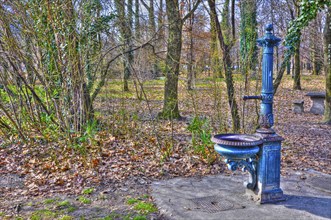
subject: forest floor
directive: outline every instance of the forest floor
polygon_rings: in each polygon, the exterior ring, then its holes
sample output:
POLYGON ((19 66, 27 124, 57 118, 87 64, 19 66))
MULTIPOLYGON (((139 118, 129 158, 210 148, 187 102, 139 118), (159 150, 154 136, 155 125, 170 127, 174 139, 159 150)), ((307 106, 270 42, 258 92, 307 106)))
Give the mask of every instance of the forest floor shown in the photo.
MULTIPOLYGON (((229 132, 231 124, 225 92, 224 79, 215 83, 211 80, 197 80, 195 90, 186 92, 184 82, 180 82, 180 107, 183 120, 157 120, 156 115, 161 110, 164 80, 153 80, 144 82, 144 100, 139 100, 132 83, 131 92, 122 92, 120 83, 116 81, 110 83, 100 96, 96 104, 96 115, 100 122, 98 129, 91 128, 79 145, 69 145, 67 139, 50 142, 42 141, 31 144, 13 142, 1 144, 0 150, 0 219, 151 219, 161 219, 150 195, 150 183, 155 180, 183 177, 223 174, 232 175, 219 157, 213 150, 213 145, 210 141, 210 134, 229 132)), ((309 113, 311 102, 305 94, 312 91, 324 91, 324 76, 302 76, 302 91, 291 90, 292 79, 286 76, 275 98, 274 111, 276 132, 286 139, 282 144, 282 167, 281 172, 283 176, 290 175, 291 171, 312 169, 331 175, 331 126, 322 123, 323 117, 309 113), (292 113, 292 104, 294 100, 304 100, 305 113, 301 114, 292 113)), ((242 132, 253 133, 256 126, 259 105, 254 101, 243 102, 240 98, 243 94, 257 95, 260 89, 254 80, 245 93, 244 82, 238 77, 236 84, 238 104, 245 107, 240 109, 242 132)))

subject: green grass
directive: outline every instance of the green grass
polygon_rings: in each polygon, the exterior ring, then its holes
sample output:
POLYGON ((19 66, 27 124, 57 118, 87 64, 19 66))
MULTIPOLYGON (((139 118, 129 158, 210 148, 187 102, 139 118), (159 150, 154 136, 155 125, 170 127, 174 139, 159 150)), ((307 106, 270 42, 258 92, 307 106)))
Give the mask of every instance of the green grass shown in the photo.
POLYGON ((27 205, 25 206, 33 206, 33 202, 29 202, 25 204, 27 205))
POLYGON ((63 200, 65 201, 59 201, 56 205, 58 206, 56 207, 62 209, 62 214, 64 210, 66 212, 68 213, 73 212, 78 209, 72 205, 68 200, 63 200))
POLYGON ((71 206, 70 202, 66 200, 59 202, 57 204, 58 207, 67 207, 71 206))
POLYGON ((67 212, 70 213, 75 211, 76 209, 77 211, 77 208, 73 206, 69 206, 67 209, 67 212))
POLYGON ((136 210, 140 213, 143 214, 147 214, 155 212, 159 211, 158 210, 155 206, 154 204, 148 202, 141 201, 137 202, 133 209, 136 210))
MULTIPOLYGON (((144 215, 139 215, 134 217, 133 219, 139 220, 143 220, 147 218, 146 217, 145 215, 147 215, 151 213, 156 212, 158 211, 157 207, 152 203, 145 201, 142 200, 144 199, 148 199, 149 197, 150 196, 146 194, 144 195, 143 195, 139 198, 129 198, 127 199, 127 203, 128 205, 132 205, 134 210, 135 210, 139 213, 144 215)), ((133 218, 129 218, 127 219, 131 219, 133 218)))
POLYGON ((59 215, 55 212, 53 212, 47 209, 43 209, 45 210, 38 210, 32 213, 31 217, 29 218, 32 220, 39 220, 54 219, 59 215))
POLYGON ((52 204, 56 202, 56 199, 50 198, 51 199, 46 199, 42 202, 45 204, 52 204))
POLYGON ((99 220, 114 220, 114 219, 122 217, 121 215, 117 214, 116 216, 112 214, 110 215, 105 217, 99 220))
POLYGON ((143 200, 144 199, 148 199, 150 196, 147 194, 143 194, 145 195, 142 195, 143 200))
POLYGON ((119 81, 111 81, 113 82, 109 82, 106 86, 105 85, 99 95, 99 97, 104 98, 102 97, 113 98, 134 98, 135 96, 135 91, 134 87, 133 82, 129 82, 129 87, 130 91, 126 92, 123 91, 123 82, 119 81))
POLYGON ((83 194, 88 195, 93 193, 94 192, 94 188, 87 188, 83 190, 82 193, 83 194))
POLYGON ((197 82, 195 85, 196 88, 212 88, 214 85, 210 82, 197 82))
POLYGON ((91 204, 92 202, 90 199, 83 196, 79 196, 81 197, 78 197, 78 201, 79 201, 84 204, 91 204))
POLYGON ((164 80, 160 79, 156 79, 154 80, 148 80, 143 83, 143 84, 148 86, 149 85, 155 86, 156 85, 162 85, 163 87, 164 83, 164 80))
POLYGON ((127 200, 127 204, 131 205, 136 203, 140 201, 139 200, 134 198, 130 198, 127 200))
POLYGON ((118 213, 114 212, 109 215, 99 220, 111 220, 118 219, 122 219, 126 216, 124 216, 118 213))
POLYGON ((74 217, 66 215, 64 216, 63 216, 58 220, 73 220, 74 218, 74 217))
POLYGON ((131 89, 130 91, 126 92, 124 92, 118 88, 111 88, 113 89, 108 89, 105 91, 106 90, 101 91, 98 97, 103 98, 119 99, 123 98, 127 99, 128 98, 135 98, 135 92, 131 89))
POLYGON ((135 220, 147 220, 147 217, 146 216, 142 216, 138 215, 139 216, 136 216, 132 219, 135 220))
MULTIPOLYGON (((136 99, 137 97, 136 90, 132 81, 129 82, 129 90, 131 91, 125 92, 123 90, 123 84, 122 82, 117 80, 118 81, 114 81, 110 82, 103 88, 98 97, 99 97, 104 101, 109 98, 114 99, 120 99, 124 98, 125 99, 129 98, 136 99)), ((164 80, 148 80, 143 83, 143 88, 149 100, 163 100, 163 94, 164 90, 163 88, 164 84, 164 80)))
POLYGON ((162 88, 159 89, 159 88, 156 89, 152 87, 153 88, 149 88, 147 87, 145 88, 144 89, 144 90, 149 101, 150 100, 163 100, 164 93, 164 89, 162 88))

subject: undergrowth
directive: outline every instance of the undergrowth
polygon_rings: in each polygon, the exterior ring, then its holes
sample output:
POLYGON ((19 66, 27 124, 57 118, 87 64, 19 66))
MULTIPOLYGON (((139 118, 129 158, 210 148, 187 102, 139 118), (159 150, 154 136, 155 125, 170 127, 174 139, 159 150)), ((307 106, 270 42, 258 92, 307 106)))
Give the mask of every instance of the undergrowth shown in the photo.
POLYGON ((206 118, 202 118, 197 116, 196 115, 186 129, 191 132, 192 136, 192 145, 195 152, 199 154, 210 163, 214 162, 216 158, 213 148, 213 144, 211 140, 211 136, 212 128, 211 128, 209 120, 206 118))

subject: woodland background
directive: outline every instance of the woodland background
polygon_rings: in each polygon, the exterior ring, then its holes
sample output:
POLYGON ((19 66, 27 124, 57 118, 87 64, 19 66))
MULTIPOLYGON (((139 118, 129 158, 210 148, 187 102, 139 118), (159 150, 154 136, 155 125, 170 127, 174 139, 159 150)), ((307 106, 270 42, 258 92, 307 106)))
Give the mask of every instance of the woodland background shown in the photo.
MULTIPOLYGON (((86 187, 109 187, 120 188, 128 184, 147 184, 156 179, 173 177, 228 173, 220 158, 214 151, 210 139, 212 134, 233 132, 254 133, 259 121, 259 101, 242 101, 242 95, 259 95, 261 88, 261 73, 262 49, 257 47, 256 39, 264 35, 266 24, 273 23, 275 35, 284 40, 274 52, 275 130, 285 138, 282 151, 282 174, 286 176, 289 171, 312 169, 331 174, 330 130, 331 116, 331 6, 329 1, 289 0, 216 0, 115 0, 111 1, 97 0, 39 0, 13 1, 0 0, 0 175, 5 179, 14 176, 23 180, 21 185, 12 184, 0 186, 0 193, 15 198, 32 195, 45 196, 55 193, 78 194, 86 187), (326 91, 325 112, 323 116, 308 113, 311 102, 304 94, 311 91, 326 91), (305 100, 305 114, 295 114, 291 111, 293 101, 298 99, 305 100)), ((8 204, 3 204, 3 213, 7 213, 8 204)))

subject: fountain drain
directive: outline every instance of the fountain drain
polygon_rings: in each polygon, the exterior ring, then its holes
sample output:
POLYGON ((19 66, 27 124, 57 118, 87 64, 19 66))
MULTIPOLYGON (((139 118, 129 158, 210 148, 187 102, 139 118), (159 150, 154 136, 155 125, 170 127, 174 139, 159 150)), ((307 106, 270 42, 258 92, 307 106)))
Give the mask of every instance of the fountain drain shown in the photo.
POLYGON ((207 196, 209 197, 194 198, 189 200, 194 204, 192 209, 197 209, 201 211, 202 212, 215 213, 230 210, 236 209, 240 209, 244 208, 244 207, 224 199, 220 197, 214 196, 207 196))

